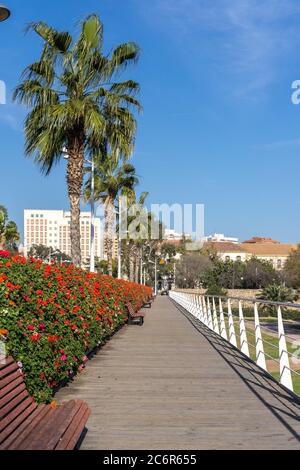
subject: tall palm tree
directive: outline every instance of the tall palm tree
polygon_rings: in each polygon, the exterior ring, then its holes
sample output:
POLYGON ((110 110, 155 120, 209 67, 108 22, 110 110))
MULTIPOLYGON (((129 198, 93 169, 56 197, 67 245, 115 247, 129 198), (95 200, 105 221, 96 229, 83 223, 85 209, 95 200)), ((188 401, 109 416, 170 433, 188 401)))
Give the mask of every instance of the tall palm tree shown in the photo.
MULTIPOLYGON (((95 165, 94 182, 95 186, 94 195, 95 200, 101 200, 104 205, 104 217, 105 221, 104 236, 104 247, 107 254, 108 270, 108 274, 112 276, 113 268, 113 243, 115 235, 114 224, 115 226, 115 205, 119 195, 123 195, 132 198, 134 194, 134 189, 139 180, 136 175, 134 166, 126 162, 120 163, 117 152, 103 160, 101 155, 95 158, 95 165)), ((90 197, 91 175, 85 184, 85 194, 87 201, 90 197)), ((90 172, 89 167, 86 172, 90 172)))
MULTIPOLYGON (((130 238, 130 232, 128 238, 126 245, 126 249, 128 257, 129 271, 129 279, 138 283, 139 282, 140 262, 141 264, 143 245, 145 241, 139 237, 137 238, 130 238)), ((140 194, 138 200, 135 194, 133 194, 129 201, 128 208, 129 213, 131 205, 137 204, 141 209, 138 214, 134 215, 129 214, 127 218, 127 224, 129 229, 132 223, 139 229, 139 220, 141 212, 143 211, 147 212, 145 208, 145 201, 149 194, 149 193, 145 191, 140 194)))
POLYGON ((71 253, 73 261, 76 265, 81 265, 80 238, 80 202, 83 180, 83 165, 85 151, 90 152, 96 148, 100 149, 107 145, 114 151, 118 148, 122 157, 126 160, 132 151, 136 122, 131 110, 141 108, 135 96, 139 89, 138 84, 131 80, 115 83, 115 77, 130 64, 137 60, 139 52, 138 46, 131 42, 119 45, 108 55, 103 54, 103 26, 97 15, 91 14, 83 21, 79 37, 76 42, 68 32, 59 32, 42 22, 31 24, 29 28, 37 33, 43 39, 43 48, 39 60, 26 68, 23 74, 23 81, 15 90, 13 98, 31 108, 25 122, 26 152, 27 156, 32 156, 45 174, 49 174, 53 167, 61 158, 64 147, 68 155, 67 172, 67 182, 71 213, 71 253))

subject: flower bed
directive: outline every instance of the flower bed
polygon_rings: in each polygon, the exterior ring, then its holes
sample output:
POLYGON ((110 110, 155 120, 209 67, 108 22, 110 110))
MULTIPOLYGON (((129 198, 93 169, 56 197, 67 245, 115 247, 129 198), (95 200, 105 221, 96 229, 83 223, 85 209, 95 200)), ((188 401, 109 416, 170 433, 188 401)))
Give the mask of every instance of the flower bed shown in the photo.
POLYGON ((140 308, 145 300, 151 293, 151 288, 97 274, 92 274, 72 266, 46 265, 39 261, 18 256, 8 258, 0 256, 0 333, 7 333, 7 353, 12 355, 16 360, 22 362, 25 373, 25 379, 29 392, 40 402, 50 402, 55 387, 82 368, 87 353, 99 345, 126 321, 127 315, 125 304, 130 301, 136 309, 140 308))

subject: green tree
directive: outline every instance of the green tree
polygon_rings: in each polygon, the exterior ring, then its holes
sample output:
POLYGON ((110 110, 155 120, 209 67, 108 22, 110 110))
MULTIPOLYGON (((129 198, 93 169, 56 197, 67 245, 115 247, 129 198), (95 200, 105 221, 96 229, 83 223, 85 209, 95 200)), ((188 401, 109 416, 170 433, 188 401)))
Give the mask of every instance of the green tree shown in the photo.
POLYGON ((17 249, 16 244, 20 239, 20 237, 16 223, 13 221, 8 220, 8 211, 4 206, 0 205, 0 246, 4 245, 11 249, 15 250, 17 249))
MULTIPOLYGON (((123 240, 122 247, 126 264, 128 267, 128 274, 131 281, 139 282, 139 278, 140 266, 143 255, 143 250, 147 236, 141 236, 145 229, 139 222, 141 213, 145 214, 145 218, 149 223, 149 215, 147 210, 144 206, 149 193, 147 192, 142 192, 137 200, 136 192, 132 191, 127 199, 127 239, 123 240), (141 234, 140 236, 132 237, 131 230, 133 225, 135 229, 135 234, 141 234), (138 207, 137 211, 133 210, 138 207)), ((146 230, 149 238, 149 227, 152 225, 148 223, 146 230)))
POLYGON ((137 83, 131 80, 116 82, 115 77, 130 64, 138 59, 139 47, 133 42, 118 45, 109 56, 103 53, 103 26, 97 15, 88 16, 82 23, 79 37, 76 42, 69 33, 57 31, 43 22, 33 23, 29 28, 37 33, 43 40, 43 48, 39 60, 26 68, 23 74, 24 80, 15 90, 14 98, 31 109, 25 121, 26 156, 32 156, 45 174, 49 174, 53 166, 61 159, 63 148, 68 155, 67 172, 67 182, 71 213, 71 225, 70 229, 72 260, 77 265, 81 265, 80 234, 80 202, 83 180, 83 166, 85 152, 89 153, 104 148, 108 145, 114 150, 118 148, 125 160, 131 154, 136 125, 130 107, 140 108, 134 96, 139 88, 137 83))
POLYGON ((179 287, 188 288, 192 288, 199 287, 205 281, 207 274, 212 268, 212 263, 210 259, 206 256, 202 254, 198 253, 187 253, 181 257, 180 261, 176 267, 176 285, 179 287))
POLYGON ((57 249, 40 244, 39 245, 35 244, 33 244, 30 249, 28 253, 28 256, 45 261, 55 260, 57 262, 62 263, 66 263, 71 262, 71 257, 57 249))
MULTIPOLYGON (((265 300, 279 302, 293 302, 297 300, 298 296, 293 289, 280 285, 276 284, 272 284, 265 287, 256 297, 260 300, 265 300)), ((262 309, 266 311, 272 315, 277 315, 277 308, 278 307, 266 304, 262 304, 262 309)), ((283 306, 281 310, 284 310, 283 306)))
POLYGON ((300 285, 300 244, 297 249, 292 252, 287 259, 285 264, 284 267, 283 274, 284 278, 289 286, 299 289, 300 285))
POLYGON ((274 268, 270 262, 262 260, 253 257, 245 262, 244 279, 244 288, 257 289, 263 288, 271 284, 279 284, 280 281, 278 272, 274 268))
MULTIPOLYGON (((95 176, 94 174, 95 187, 94 194, 95 200, 101 200, 104 205, 104 217, 105 221, 104 236, 104 245, 107 256, 108 266, 108 274, 113 275, 113 243, 116 231, 114 230, 115 222, 115 206, 119 195, 132 196, 134 193, 134 189, 138 182, 138 178, 136 175, 134 166, 126 162, 120 163, 117 152, 109 157, 102 160, 101 155, 95 158, 95 176)), ((90 175, 85 187, 85 195, 88 200, 90 198, 91 178, 90 175)))

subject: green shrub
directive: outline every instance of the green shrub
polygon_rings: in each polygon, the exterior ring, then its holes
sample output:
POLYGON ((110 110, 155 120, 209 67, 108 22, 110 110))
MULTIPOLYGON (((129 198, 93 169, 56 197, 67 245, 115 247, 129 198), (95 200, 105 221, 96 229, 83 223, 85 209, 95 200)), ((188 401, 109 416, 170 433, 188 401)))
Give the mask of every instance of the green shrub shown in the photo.
POLYGON ((87 353, 102 343, 117 329, 124 324, 127 317, 126 302, 130 301, 135 309, 139 309, 151 292, 151 288, 126 281, 114 279, 110 277, 87 272, 72 266, 47 265, 33 259, 28 260, 18 256, 13 258, 0 257, 0 333, 8 332, 6 344, 8 353, 23 364, 26 384, 30 393, 40 402, 47 402, 51 399, 54 388, 83 367, 87 353))

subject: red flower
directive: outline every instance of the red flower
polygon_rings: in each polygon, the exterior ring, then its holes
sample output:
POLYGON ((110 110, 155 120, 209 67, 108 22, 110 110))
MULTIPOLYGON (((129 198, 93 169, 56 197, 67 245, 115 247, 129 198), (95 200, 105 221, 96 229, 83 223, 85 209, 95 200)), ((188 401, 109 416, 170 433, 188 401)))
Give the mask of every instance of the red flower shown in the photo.
POLYGON ((34 330, 34 326, 32 325, 28 325, 27 328, 29 330, 34 330))
POLYGON ((41 334, 39 333, 36 334, 31 336, 31 340, 35 342, 36 342, 41 338, 41 334))
POLYGON ((4 250, 0 250, 0 257, 7 258, 11 257, 10 256, 10 253, 8 251, 4 250))

